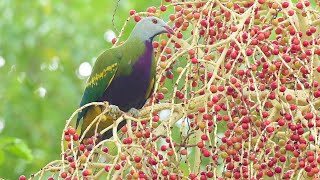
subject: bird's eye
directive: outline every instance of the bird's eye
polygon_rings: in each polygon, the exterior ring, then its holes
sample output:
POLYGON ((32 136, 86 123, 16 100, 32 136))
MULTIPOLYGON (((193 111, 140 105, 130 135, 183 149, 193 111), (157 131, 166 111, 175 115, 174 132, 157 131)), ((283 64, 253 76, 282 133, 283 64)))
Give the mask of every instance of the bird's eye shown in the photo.
POLYGON ((155 25, 156 24, 159 22, 155 19, 152 19, 152 21, 155 25))

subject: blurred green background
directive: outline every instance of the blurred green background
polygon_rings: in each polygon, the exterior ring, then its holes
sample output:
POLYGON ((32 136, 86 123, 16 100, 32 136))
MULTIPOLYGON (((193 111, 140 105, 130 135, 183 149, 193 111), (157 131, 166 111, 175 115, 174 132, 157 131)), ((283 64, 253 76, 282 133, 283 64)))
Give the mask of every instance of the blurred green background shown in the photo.
MULTIPOLYGON (((112 24, 112 17, 116 4, 116 0, 93 1, 89 0, 35 0, 31 1, 11 0, 0 0, 0 136, 0 177, 8 179, 16 179, 22 174, 29 176, 51 161, 60 158, 60 144, 61 134, 66 121, 78 106, 90 68, 96 57, 102 50, 111 47, 110 38, 115 30, 112 24)), ((119 30, 129 14, 129 10, 145 11, 150 6, 160 7, 160 1, 152 0, 121 0, 115 18, 115 25, 119 30)), ((124 37, 130 32, 134 23, 130 23, 124 37)))

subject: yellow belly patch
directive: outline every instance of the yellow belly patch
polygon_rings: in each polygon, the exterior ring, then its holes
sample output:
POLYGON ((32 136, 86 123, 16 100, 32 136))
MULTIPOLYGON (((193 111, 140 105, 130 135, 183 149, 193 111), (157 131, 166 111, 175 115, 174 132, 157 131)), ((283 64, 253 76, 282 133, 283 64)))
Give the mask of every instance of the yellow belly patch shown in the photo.
MULTIPOLYGON (((96 132, 98 133, 104 129, 112 125, 114 120, 114 118, 110 116, 106 115, 102 115, 100 121, 98 118, 96 121, 85 134, 85 138, 88 138, 93 136, 96 132), (99 122, 98 127, 99 128, 96 128, 97 122, 99 122)), ((104 107, 98 106, 90 106, 86 114, 83 119, 83 123, 81 129, 81 134, 85 131, 90 124, 94 121, 94 119, 102 113, 104 107)))
POLYGON ((153 88, 154 84, 154 78, 152 78, 148 88, 146 92, 146 96, 145 97, 146 99, 150 97, 150 94, 153 92, 151 92, 153 88))

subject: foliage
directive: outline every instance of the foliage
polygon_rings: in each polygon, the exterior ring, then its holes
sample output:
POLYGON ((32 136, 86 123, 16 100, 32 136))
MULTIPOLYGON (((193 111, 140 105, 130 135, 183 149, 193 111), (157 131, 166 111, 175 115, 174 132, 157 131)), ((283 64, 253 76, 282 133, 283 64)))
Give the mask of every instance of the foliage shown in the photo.
POLYGON ((31 161, 33 157, 29 148, 21 139, 6 137, 1 137, 0 140, 0 165, 4 165, 5 163, 6 157, 5 159, 5 154, 9 154, 28 161, 31 161))
MULTIPOLYGON (((105 31, 114 30, 112 23, 112 13, 115 7, 116 1, 96 1, 78 0, 74 1, 56 0, 38 0, 32 1, 0 0, 0 64, 6 63, 0 66, 0 79, 1 83, 0 90, 0 139, 10 138, 15 143, 16 150, 0 149, 1 157, 5 157, 5 163, 0 163, 0 177, 13 179, 17 179, 18 175, 22 173, 29 175, 38 170, 45 164, 54 159, 59 158, 60 150, 59 144, 60 136, 66 120, 78 105, 83 91, 86 77, 80 76, 78 70, 81 63, 86 62, 92 64, 98 54, 103 50, 110 47, 111 43, 105 40, 105 31), (21 151, 22 153, 17 156, 9 152, 21 151), (27 147, 31 150, 32 158, 27 147)), ((115 17, 116 27, 120 27, 127 17, 127 13, 131 7, 142 11, 155 2, 141 2, 137 0, 121 1, 115 17)), ((125 36, 129 35, 125 31, 125 36)), ((133 28, 131 23, 129 27, 133 28)))

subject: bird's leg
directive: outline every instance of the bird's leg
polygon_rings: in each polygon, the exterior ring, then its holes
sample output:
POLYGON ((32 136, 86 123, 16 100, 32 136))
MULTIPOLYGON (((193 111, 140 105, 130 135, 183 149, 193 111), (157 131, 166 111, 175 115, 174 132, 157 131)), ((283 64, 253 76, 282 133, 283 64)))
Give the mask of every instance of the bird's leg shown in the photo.
POLYGON ((135 118, 138 118, 140 114, 139 110, 135 108, 131 108, 128 112, 130 114, 135 118))
POLYGON ((118 106, 114 105, 109 105, 110 110, 109 111, 107 114, 111 116, 116 117, 121 114, 121 111, 118 106))

